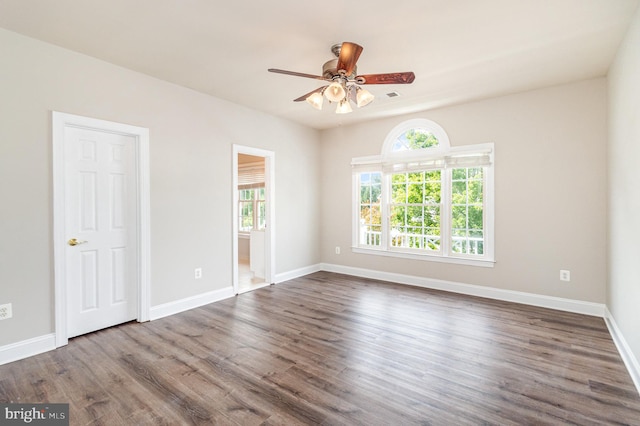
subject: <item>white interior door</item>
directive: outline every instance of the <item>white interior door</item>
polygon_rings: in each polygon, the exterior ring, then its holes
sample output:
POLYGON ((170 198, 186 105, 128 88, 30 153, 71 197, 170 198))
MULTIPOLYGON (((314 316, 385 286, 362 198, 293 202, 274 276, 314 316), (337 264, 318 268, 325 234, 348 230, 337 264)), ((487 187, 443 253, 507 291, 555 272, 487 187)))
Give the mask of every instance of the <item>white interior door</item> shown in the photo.
POLYGON ((66 127, 64 139, 65 186, 65 254, 67 317, 67 337, 72 337, 136 319, 137 315, 137 276, 138 254, 137 241, 138 225, 137 221, 136 140, 133 136, 82 128, 66 127))

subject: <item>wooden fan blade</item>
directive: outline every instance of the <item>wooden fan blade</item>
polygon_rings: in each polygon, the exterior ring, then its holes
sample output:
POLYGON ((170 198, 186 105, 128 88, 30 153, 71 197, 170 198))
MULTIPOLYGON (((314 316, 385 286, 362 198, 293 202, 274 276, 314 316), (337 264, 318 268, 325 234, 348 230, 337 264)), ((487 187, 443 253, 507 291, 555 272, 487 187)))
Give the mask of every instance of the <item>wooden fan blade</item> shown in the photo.
POLYGON ((356 77, 356 81, 360 84, 409 84, 413 82, 415 78, 415 74, 412 72, 402 72, 398 73, 373 74, 365 75, 360 75, 356 77))
POLYGON ((302 73, 291 71, 271 68, 267 70, 270 72, 288 75, 302 77, 316 79, 322 80, 326 80, 324 77, 320 76, 302 73))
POLYGON ((337 65, 337 71, 344 71, 346 76, 350 76, 354 69, 355 69, 356 63, 363 49, 363 47, 355 43, 349 42, 343 42, 340 52, 337 65))
POLYGON ((326 85, 321 87, 320 87, 298 98, 294 99, 294 103, 295 102, 305 101, 306 99, 307 98, 314 93, 319 92, 320 92, 327 87, 329 87, 326 85))

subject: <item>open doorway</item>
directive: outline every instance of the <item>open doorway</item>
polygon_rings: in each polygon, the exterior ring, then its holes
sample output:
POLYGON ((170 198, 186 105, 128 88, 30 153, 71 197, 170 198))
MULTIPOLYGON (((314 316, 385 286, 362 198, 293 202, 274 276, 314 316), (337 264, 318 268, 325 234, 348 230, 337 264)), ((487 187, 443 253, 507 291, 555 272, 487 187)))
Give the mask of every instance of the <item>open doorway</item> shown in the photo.
POLYGON ((272 284, 273 261, 273 153, 268 151, 234 145, 233 162, 234 177, 232 189, 234 193, 233 284, 235 294, 243 293, 272 284))

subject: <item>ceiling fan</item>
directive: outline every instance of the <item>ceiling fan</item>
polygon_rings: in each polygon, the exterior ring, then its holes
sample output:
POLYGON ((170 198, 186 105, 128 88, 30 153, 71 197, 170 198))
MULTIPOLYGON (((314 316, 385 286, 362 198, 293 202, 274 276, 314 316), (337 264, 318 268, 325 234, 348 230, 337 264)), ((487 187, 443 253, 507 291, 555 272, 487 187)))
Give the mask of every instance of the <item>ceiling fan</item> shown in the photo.
POLYGON ((360 45, 350 42, 332 45, 331 50, 337 59, 328 60, 323 66, 322 76, 271 68, 269 72, 327 81, 329 83, 293 100, 297 102, 305 100, 315 108, 321 111, 324 96, 331 102, 338 103, 335 113, 348 113, 353 111, 350 102, 354 102, 359 108, 369 104, 375 98, 370 92, 360 86, 370 84, 410 84, 415 80, 414 72, 399 72, 393 73, 357 75, 356 63, 363 49, 360 45))

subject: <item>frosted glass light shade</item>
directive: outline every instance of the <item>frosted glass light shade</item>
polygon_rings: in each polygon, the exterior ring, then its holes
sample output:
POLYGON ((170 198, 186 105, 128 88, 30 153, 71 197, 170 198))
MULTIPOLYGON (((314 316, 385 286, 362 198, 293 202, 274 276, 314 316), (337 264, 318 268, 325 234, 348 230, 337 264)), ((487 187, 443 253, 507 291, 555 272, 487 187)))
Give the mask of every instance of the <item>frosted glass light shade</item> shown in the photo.
POLYGON ((339 114, 344 114, 352 112, 352 108, 348 100, 344 98, 338 105, 336 109, 336 113, 339 114))
POLYGON ((325 91, 324 95, 329 101, 334 102, 339 102, 343 100, 345 96, 346 92, 342 85, 337 81, 335 81, 329 85, 325 91))
POLYGON ((323 101, 323 97, 321 93, 317 92, 315 92, 308 97, 306 98, 306 102, 310 104, 313 107, 318 110, 322 110, 323 101))
POLYGON ((374 96, 368 91, 366 89, 358 88, 356 97, 357 103, 358 108, 363 107, 367 105, 374 100, 374 96))

